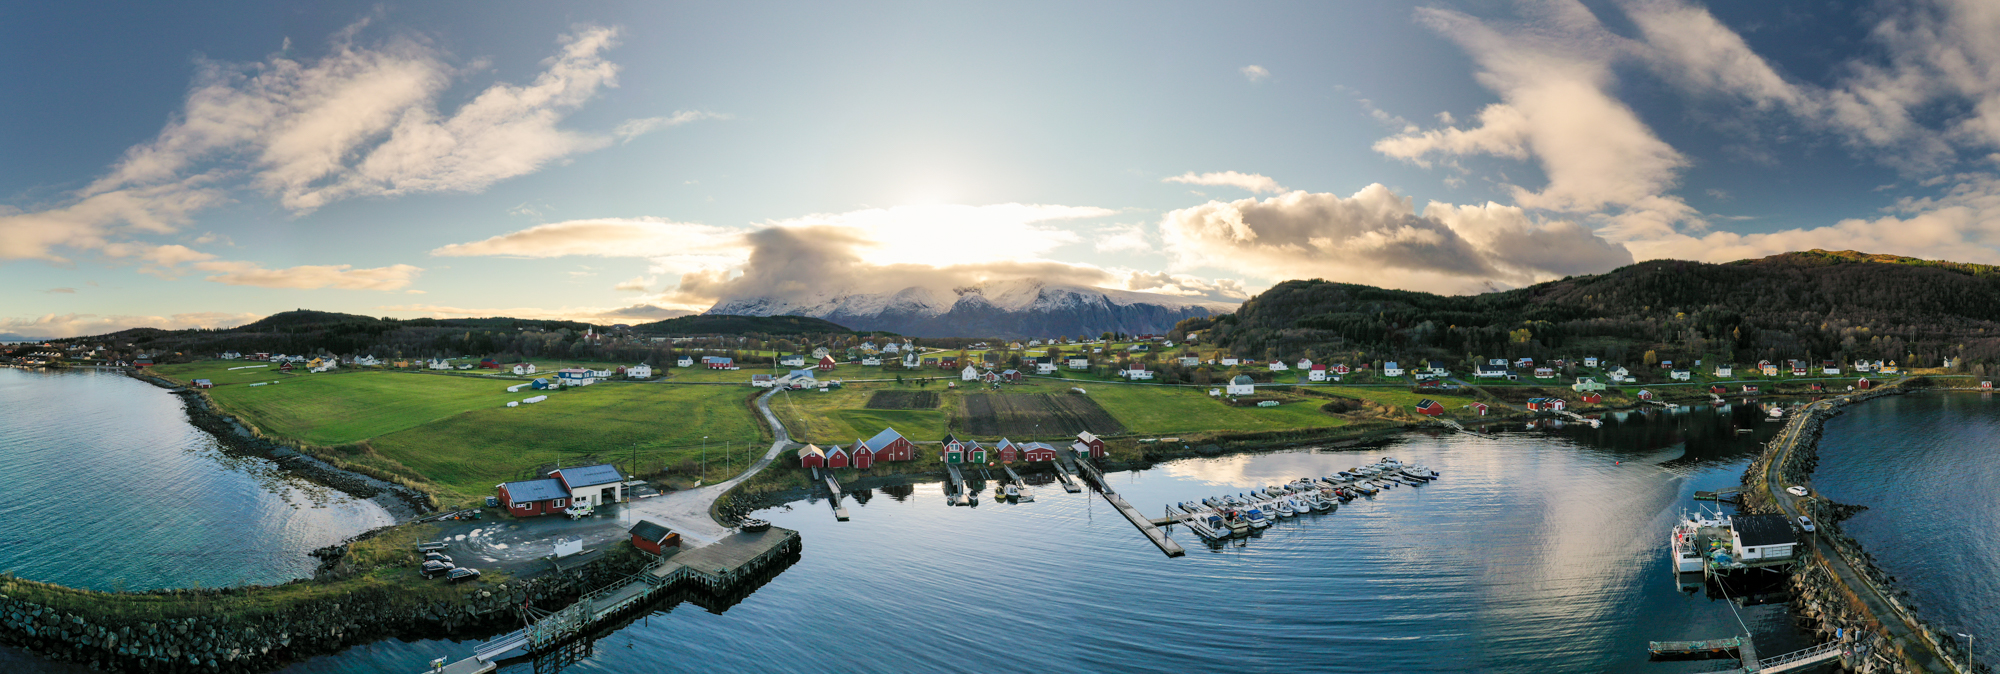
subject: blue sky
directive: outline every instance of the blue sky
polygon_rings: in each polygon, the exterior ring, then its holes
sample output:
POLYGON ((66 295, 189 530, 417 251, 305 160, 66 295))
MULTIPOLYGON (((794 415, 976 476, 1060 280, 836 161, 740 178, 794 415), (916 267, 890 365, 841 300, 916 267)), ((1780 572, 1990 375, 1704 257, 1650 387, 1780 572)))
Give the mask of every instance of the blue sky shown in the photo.
POLYGON ((93 8, 67 3, 0 4, 0 181, 0 335, 63 336, 138 326, 225 326, 298 307, 397 317, 495 315, 635 322, 701 309, 720 298, 887 291, 1024 277, 1231 302, 1285 279, 1309 277, 1454 293, 1512 287, 1659 257, 1723 261, 1820 246, 2000 264, 2000 14, 1974 2, 1825 4, 1805 13, 1787 3, 1479 2, 852 4, 297 3, 93 8))

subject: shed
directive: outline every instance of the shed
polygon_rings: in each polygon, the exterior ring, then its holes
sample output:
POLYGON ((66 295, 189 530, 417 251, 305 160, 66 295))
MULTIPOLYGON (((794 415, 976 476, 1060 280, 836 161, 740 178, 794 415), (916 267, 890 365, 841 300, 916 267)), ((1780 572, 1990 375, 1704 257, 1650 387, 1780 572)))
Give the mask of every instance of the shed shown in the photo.
POLYGON ((797 452, 803 468, 816 468, 825 466, 825 452, 815 445, 808 444, 797 452))
POLYGON ((552 471, 549 476, 560 480, 574 501, 585 502, 600 506, 624 501, 624 476, 610 463, 563 468, 552 471))
POLYGON ((1421 400, 1416 406, 1417 411, 1422 414, 1429 416, 1441 416, 1445 411, 1443 406, 1439 403, 1433 400, 1425 398, 1421 400))
POLYGON ((1031 442, 1023 444, 1023 457, 1026 462, 1051 462, 1056 460, 1056 451, 1054 447, 1046 443, 1040 442, 1031 442))
POLYGON ((1786 516, 1778 514, 1746 515, 1739 514, 1731 518, 1732 532, 1732 552, 1737 559, 1742 561, 1787 559, 1793 556, 1794 548, 1799 542, 1797 533, 1786 516))
POLYGON ((851 456, 848 451, 834 444, 825 450, 825 467, 830 469, 845 468, 850 467, 851 461, 851 456))
POLYGON ((672 531, 666 527, 648 520, 641 520, 630 529, 632 543, 637 548, 656 554, 664 554, 664 549, 670 547, 678 547, 681 543, 679 534, 672 531))
POLYGON ((208 379, 197 379, 193 381, 194 388, 206 389, 213 388, 214 385, 212 381, 208 379))
POLYGON ((1078 432, 1076 444, 1083 445, 1086 449, 1081 453, 1086 453, 1091 459, 1105 458, 1106 452, 1104 442, 1101 438, 1087 431, 1078 432))

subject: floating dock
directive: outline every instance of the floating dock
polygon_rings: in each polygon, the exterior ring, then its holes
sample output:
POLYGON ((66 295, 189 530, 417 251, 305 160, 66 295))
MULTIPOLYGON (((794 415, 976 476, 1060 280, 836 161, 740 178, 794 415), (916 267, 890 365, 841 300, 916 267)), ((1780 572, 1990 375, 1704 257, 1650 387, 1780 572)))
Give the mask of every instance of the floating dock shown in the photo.
POLYGON ((1146 517, 1111 489, 1101 473, 1094 466, 1080 459, 1075 462, 1087 478, 1096 485, 1104 499, 1116 509, 1169 557, 1185 556, 1185 549, 1168 537, 1151 519, 1146 517))
POLYGON ((832 507, 837 521, 849 521, 849 514, 843 504, 841 487, 831 470, 823 470, 822 475, 830 493, 832 507))
POLYGON ((1069 493, 1078 493, 1082 491, 1082 487, 1077 482, 1075 475, 1072 470, 1064 461, 1059 460, 1054 462, 1056 467, 1056 474, 1065 491, 1069 493))
POLYGON ((962 473, 957 464, 946 463, 946 466, 952 488, 951 501, 953 505, 968 505, 967 487, 962 473))

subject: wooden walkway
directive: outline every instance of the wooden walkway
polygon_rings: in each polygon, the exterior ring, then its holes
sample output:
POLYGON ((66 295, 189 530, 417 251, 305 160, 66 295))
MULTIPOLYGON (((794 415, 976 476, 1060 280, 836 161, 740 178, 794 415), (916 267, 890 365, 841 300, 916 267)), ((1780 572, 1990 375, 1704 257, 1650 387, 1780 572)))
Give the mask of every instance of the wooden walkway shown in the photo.
POLYGON ((1185 549, 1166 535, 1151 519, 1145 516, 1111 489, 1101 473, 1096 468, 1086 461, 1080 459, 1075 462, 1081 471, 1098 486, 1101 495, 1116 509, 1169 557, 1185 556, 1185 549))
POLYGON ((820 472, 829 490, 832 508, 837 521, 849 521, 849 514, 842 501, 842 489, 832 471, 815 468, 815 472, 820 472))
POLYGON ((952 488, 951 501, 953 505, 968 505, 967 487, 962 473, 957 464, 946 463, 946 466, 952 488))
POLYGON ((1059 460, 1055 462, 1057 476, 1063 487, 1067 493, 1078 493, 1082 491, 1082 487, 1077 482, 1074 474, 1072 470, 1064 461, 1059 460))

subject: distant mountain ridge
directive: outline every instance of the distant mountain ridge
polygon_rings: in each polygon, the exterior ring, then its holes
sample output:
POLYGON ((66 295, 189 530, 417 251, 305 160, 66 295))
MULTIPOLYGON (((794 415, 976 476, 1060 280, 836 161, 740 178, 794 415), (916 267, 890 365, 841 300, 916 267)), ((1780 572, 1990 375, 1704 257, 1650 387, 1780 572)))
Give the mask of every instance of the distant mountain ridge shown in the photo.
POLYGON ((766 297, 724 299, 710 308, 705 314, 759 316, 795 315, 819 318, 864 331, 884 331, 917 337, 979 337, 1012 338, 1097 335, 1107 331, 1137 334, 1164 334, 1180 321, 1233 311, 1235 304, 1023 279, 949 289, 911 287, 890 293, 845 293, 833 290, 810 298, 790 300, 766 297))
POLYGON ((632 332, 651 334, 684 335, 750 334, 757 333, 773 335, 826 334, 855 332, 846 327, 823 319, 801 316, 758 316, 706 314, 678 317, 632 326, 632 332))

